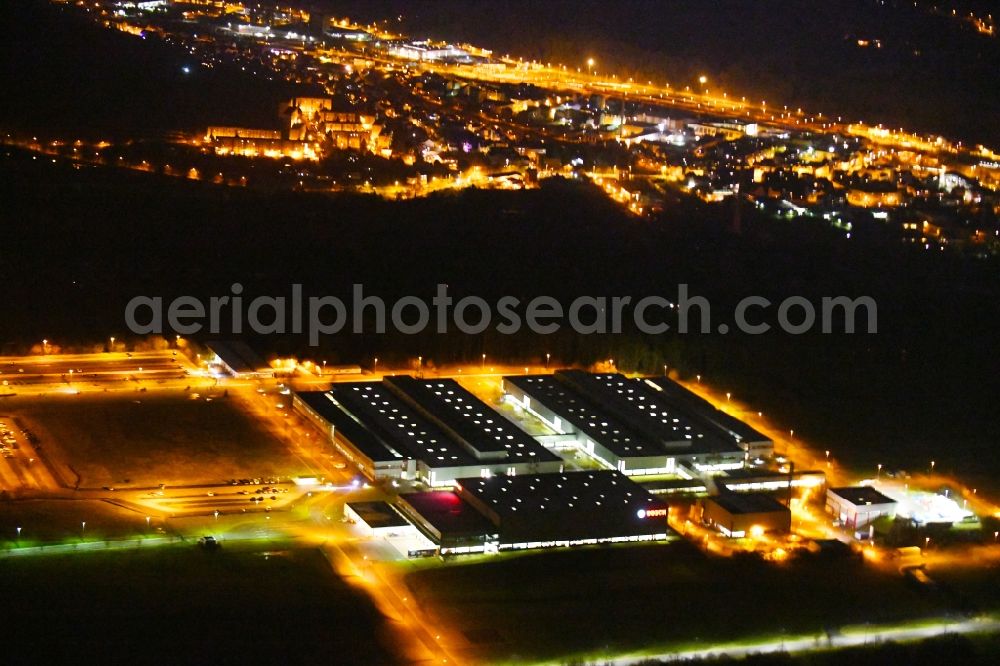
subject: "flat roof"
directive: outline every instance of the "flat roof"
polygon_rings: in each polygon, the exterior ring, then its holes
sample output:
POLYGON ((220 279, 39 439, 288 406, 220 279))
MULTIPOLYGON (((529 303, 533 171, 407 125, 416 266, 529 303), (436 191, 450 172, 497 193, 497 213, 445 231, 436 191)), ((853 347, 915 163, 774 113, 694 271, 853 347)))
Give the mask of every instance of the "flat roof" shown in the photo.
POLYGON ((595 441, 620 457, 646 457, 665 455, 665 451, 659 446, 648 441, 639 433, 622 422, 614 418, 579 394, 555 379, 555 375, 519 375, 503 377, 503 381, 516 387, 539 402, 595 441))
POLYGON ((334 384, 329 391, 360 423, 394 448, 407 451, 430 467, 470 466, 480 464, 479 460, 435 425, 420 415, 401 398, 380 382, 349 382, 334 384))
POLYGON ((403 390, 433 417, 447 428, 480 457, 487 457, 508 462, 545 462, 556 461, 560 458, 548 450, 529 435, 488 406, 452 379, 418 380, 408 376, 386 377, 387 382, 394 383, 403 390))
POLYGON ((681 455, 693 455, 742 452, 735 438, 718 426, 705 419, 693 417, 690 409, 669 401, 663 394, 640 379, 630 379, 618 373, 604 373, 592 374, 577 370, 561 370, 552 375, 505 376, 503 379, 558 415, 568 423, 621 458, 681 455))
POLYGON ((374 462, 405 460, 409 453, 404 450, 397 450, 376 436, 345 411, 331 392, 321 391, 304 391, 295 393, 296 397, 334 427, 334 435, 338 434, 348 441, 361 453, 374 462))
POLYGON ((727 470, 721 475, 714 478, 715 482, 720 484, 733 483, 766 482, 785 482, 799 480, 805 478, 812 477, 825 480, 825 472, 818 470, 795 470, 792 474, 772 470, 748 468, 727 470))
POLYGON ((619 472, 612 470, 602 470, 513 476, 500 475, 488 478, 468 478, 455 480, 461 492, 465 492, 477 498, 482 504, 502 517, 519 513, 526 514, 546 512, 584 515, 610 509, 618 513, 624 509, 633 514, 648 508, 665 508, 663 502, 619 472))
POLYGON ((629 424, 643 430, 656 439, 669 451, 681 447, 690 448, 691 453, 733 452, 740 449, 734 441, 719 431, 718 427, 692 416, 690 409, 685 409, 676 402, 668 401, 661 391, 656 390, 641 379, 630 379, 619 373, 592 374, 577 370, 556 372, 557 378, 570 383, 594 399, 606 405, 629 424))
POLYGON ((681 492, 685 491, 694 492, 702 492, 706 491, 705 482, 697 478, 693 479, 662 479, 651 481, 638 481, 639 485, 651 493, 676 492, 681 492))
POLYGON ((892 504, 897 503, 893 499, 885 495, 869 486, 858 486, 854 487, 847 487, 831 488, 827 491, 840 497, 857 506, 869 504, 892 504))
POLYGON ((731 514, 753 514, 758 513, 789 512, 789 508, 770 495, 759 493, 726 493, 708 498, 731 514))
POLYGON ((382 501, 366 501, 364 502, 349 502, 345 505, 351 508, 370 528, 405 527, 411 524, 399 512, 386 502, 382 501))
POLYGON ((644 380, 653 383, 662 390, 664 398, 688 409, 708 419, 727 431, 739 441, 756 442, 769 442, 771 439, 737 418, 717 408, 708 401, 694 393, 678 383, 666 377, 649 377, 644 380))
POLYGON ((270 367, 247 345, 240 341, 210 341, 205 344, 211 351, 219 357, 226 366, 236 373, 242 373, 266 371, 270 371, 270 367))
POLYGON ((452 535, 484 535, 496 533, 496 527, 485 517, 453 491, 428 491, 430 492, 407 493, 399 495, 400 499, 406 503, 443 536, 452 535))

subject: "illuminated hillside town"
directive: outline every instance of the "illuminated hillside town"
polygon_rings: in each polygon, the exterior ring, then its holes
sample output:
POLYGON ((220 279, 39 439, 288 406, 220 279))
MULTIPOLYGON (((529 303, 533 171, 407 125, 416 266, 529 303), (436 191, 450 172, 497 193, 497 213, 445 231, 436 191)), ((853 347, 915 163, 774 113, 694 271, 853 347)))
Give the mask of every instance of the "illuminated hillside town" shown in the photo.
MULTIPOLYGON (((276 103, 184 129, 84 139, 61 127, 0 130, 4 192, 18 195, 0 257, 11 296, 0 317, 0 588, 9 601, 10 663, 78 663, 100 658, 147 663, 457 664, 876 663, 991 663, 1000 650, 1000 501, 996 475, 992 335, 1000 241, 1000 149, 878 124, 878 115, 861 120, 735 95, 716 87, 711 70, 690 81, 642 81, 620 76, 583 48, 579 62, 534 62, 465 43, 397 33, 402 16, 366 24, 329 3, 245 3, 220 0, 38 1, 132 46, 171 48, 181 64, 168 74, 183 84, 230 67, 275 92, 276 103), (809 331, 772 330, 753 336, 725 325, 653 336, 646 330, 543 331, 478 329, 400 330, 398 308, 432 283, 451 294, 559 299, 598 286, 639 299, 685 273, 734 300, 780 298, 865 304, 870 326, 853 326, 853 311, 809 331), (362 304, 334 330, 303 297, 302 286, 327 289, 325 318, 351 287, 362 304), (284 296, 265 332, 256 299, 292 284, 287 331, 284 296), (135 299, 150 305, 158 327, 136 330, 135 299), (708 213, 684 226, 663 215, 677 209, 708 213)), ((984 41, 997 39, 993 14, 933 5, 922 11, 984 41)), ((850 37, 850 49, 882 50, 880 36, 850 37)))
POLYGON ((591 58, 575 64, 518 61, 471 45, 439 43, 392 33, 376 25, 358 25, 345 17, 279 5, 155 0, 148 2, 79 2, 78 9, 108 28, 182 47, 190 53, 187 77, 227 62, 266 80, 282 79, 311 87, 321 95, 289 99, 274 110, 274 122, 268 127, 209 126, 192 135, 164 138, 166 145, 85 144, 71 137, 6 136, 5 142, 58 158, 146 171, 240 187, 275 187, 314 192, 368 191, 390 199, 421 197, 440 190, 472 187, 514 189, 537 187, 539 180, 556 176, 590 181, 633 214, 647 217, 686 196, 734 208, 734 225, 739 225, 739 206, 752 206, 776 217, 832 225, 848 236, 857 225, 878 225, 927 250, 954 249, 975 254, 994 254, 1000 234, 1000 155, 993 149, 827 115, 770 101, 735 97, 713 87, 711 77, 673 82, 623 80, 591 58))

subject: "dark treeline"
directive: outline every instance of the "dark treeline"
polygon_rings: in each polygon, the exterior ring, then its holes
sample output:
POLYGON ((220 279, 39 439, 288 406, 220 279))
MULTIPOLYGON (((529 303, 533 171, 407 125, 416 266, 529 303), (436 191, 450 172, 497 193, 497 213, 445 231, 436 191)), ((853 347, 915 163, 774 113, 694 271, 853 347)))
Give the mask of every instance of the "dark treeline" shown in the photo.
POLYGON ((8 29, 0 44, 0 87, 5 101, 0 107, 0 130, 34 133, 63 140, 101 138, 134 138, 177 131, 204 131, 209 124, 272 126, 279 101, 310 89, 255 77, 230 64, 208 69, 180 47, 104 28, 73 5, 54 5, 41 0, 21 0, 0 3, 0 24, 8 29))

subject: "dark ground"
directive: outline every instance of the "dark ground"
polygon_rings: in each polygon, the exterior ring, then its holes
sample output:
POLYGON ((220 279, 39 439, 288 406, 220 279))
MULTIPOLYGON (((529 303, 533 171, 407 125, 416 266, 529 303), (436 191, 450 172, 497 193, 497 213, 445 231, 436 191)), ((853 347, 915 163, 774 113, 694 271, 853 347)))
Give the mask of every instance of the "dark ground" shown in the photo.
POLYGON ((382 621, 370 601, 337 579, 320 553, 310 550, 286 550, 277 544, 266 558, 264 547, 228 544, 216 552, 207 552, 190 543, 142 551, 7 558, 0 562, 0 592, 5 600, 4 624, 5 630, 4 663, 212 663, 391 664, 395 660, 380 642, 382 621))
POLYGON ((942 598, 906 584, 900 576, 881 573, 857 559, 806 558, 771 564, 750 556, 724 558, 706 555, 684 541, 664 546, 591 548, 501 557, 484 563, 431 568, 409 574, 406 582, 422 605, 466 635, 492 658, 533 661, 574 656, 583 661, 639 650, 693 649, 702 644, 817 634, 865 624, 887 624, 941 614, 947 607, 942 598))

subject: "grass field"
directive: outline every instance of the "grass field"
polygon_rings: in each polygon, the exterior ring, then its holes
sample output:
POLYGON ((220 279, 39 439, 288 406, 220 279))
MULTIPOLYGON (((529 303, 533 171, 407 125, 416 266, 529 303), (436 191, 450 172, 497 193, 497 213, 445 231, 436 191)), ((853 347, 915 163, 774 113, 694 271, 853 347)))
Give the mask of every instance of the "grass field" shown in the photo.
POLYGON ((303 473, 304 467, 291 456, 285 444, 224 397, 208 400, 178 391, 122 395, 97 393, 20 399, 6 403, 7 410, 22 418, 39 436, 46 451, 55 453, 79 474, 81 487, 170 485, 220 482, 233 478, 287 476, 303 473))
POLYGON ((0 549, 11 548, 17 545, 34 545, 42 543, 67 543, 77 541, 84 536, 89 540, 129 538, 152 533, 159 524, 147 526, 143 516, 99 500, 17 500, 13 501, 0 501, 0 549), (21 534, 17 534, 17 527, 21 527, 21 534), (85 531, 81 526, 86 521, 85 531))
POLYGON ((670 545, 597 548, 506 557, 479 563, 413 570, 407 577, 408 586, 430 614, 458 628, 491 659, 511 661, 579 657, 595 658, 636 650, 656 650, 712 642, 815 632, 850 624, 890 622, 938 613, 940 602, 907 585, 900 577, 883 575, 856 560, 800 560, 774 564, 748 557, 722 558, 707 556, 681 541, 670 545))
POLYGON ((393 664, 396 660, 385 646, 392 643, 384 623, 370 602, 335 576, 319 551, 298 549, 262 551, 260 546, 228 544, 212 553, 189 544, 138 551, 27 557, 0 560, 0 594, 5 601, 3 663, 241 663, 330 663, 393 664))

